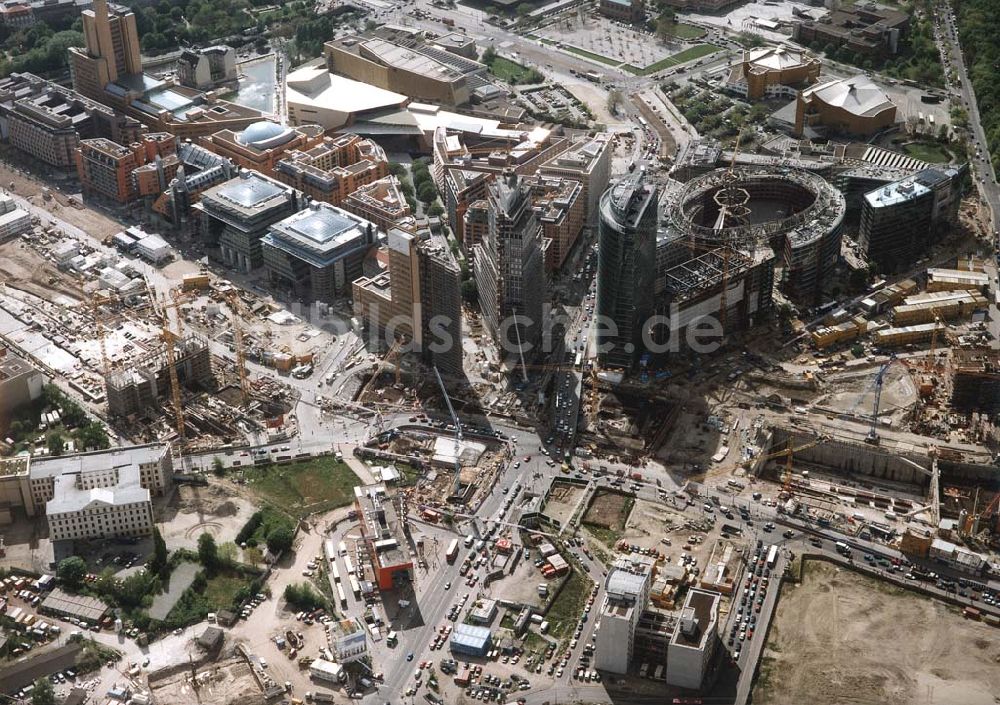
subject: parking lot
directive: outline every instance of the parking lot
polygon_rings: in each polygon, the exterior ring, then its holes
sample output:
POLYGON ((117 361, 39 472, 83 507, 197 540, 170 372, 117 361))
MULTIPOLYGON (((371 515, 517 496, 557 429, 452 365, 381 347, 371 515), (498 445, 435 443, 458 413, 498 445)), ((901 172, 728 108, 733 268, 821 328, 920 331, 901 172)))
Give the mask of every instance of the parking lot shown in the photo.
POLYGON ((539 31, 538 35, 562 45, 579 48, 608 59, 603 63, 627 63, 640 68, 656 62, 677 50, 677 46, 669 47, 664 44, 650 32, 639 30, 599 17, 587 17, 582 24, 575 18, 552 24, 539 31))

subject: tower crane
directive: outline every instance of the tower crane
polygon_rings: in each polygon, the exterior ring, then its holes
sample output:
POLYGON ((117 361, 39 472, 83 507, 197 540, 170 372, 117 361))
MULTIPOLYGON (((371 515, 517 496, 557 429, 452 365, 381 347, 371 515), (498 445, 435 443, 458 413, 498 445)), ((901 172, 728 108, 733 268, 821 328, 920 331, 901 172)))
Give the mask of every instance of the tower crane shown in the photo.
MULTIPOLYGON (((782 474, 782 493, 790 496, 792 492, 792 467, 794 454, 807 450, 828 440, 830 436, 822 435, 804 444, 797 447, 789 447, 766 454, 763 458, 764 461, 785 457, 786 460, 782 474)), ((728 469, 734 469, 742 464, 737 464, 728 469)))
POLYGON ((869 430, 864 442, 874 445, 878 445, 880 441, 877 431, 878 413, 884 381, 885 374, 888 369, 895 360, 895 356, 893 356, 881 366, 874 380, 875 390, 875 395, 869 430))
POLYGON ((114 299, 108 295, 100 294, 93 294, 88 301, 93 319, 98 340, 101 359, 102 373, 106 381, 110 374, 111 366, 107 354, 105 338, 105 329, 103 323, 103 319, 98 310, 101 306, 112 303, 114 299))
POLYGON ((179 377, 177 371, 176 342, 183 336, 170 330, 170 323, 165 296, 161 295, 161 308, 159 312, 161 320, 161 335, 165 348, 170 386, 171 401, 174 408, 175 423, 178 436, 178 443, 181 456, 186 452, 186 424, 183 411, 179 377))
POLYGON ((246 362, 241 315, 241 309, 238 292, 232 288, 226 295, 226 299, 231 311, 232 317, 235 353, 236 353, 236 365, 239 378, 243 404, 245 405, 249 402, 250 396, 249 382, 246 367, 246 362))
POLYGON ((463 436, 461 422, 455 411, 436 364, 433 368, 437 382, 444 398, 445 402, 455 428, 455 476, 454 480, 453 493, 457 491, 460 477, 460 444, 463 436))

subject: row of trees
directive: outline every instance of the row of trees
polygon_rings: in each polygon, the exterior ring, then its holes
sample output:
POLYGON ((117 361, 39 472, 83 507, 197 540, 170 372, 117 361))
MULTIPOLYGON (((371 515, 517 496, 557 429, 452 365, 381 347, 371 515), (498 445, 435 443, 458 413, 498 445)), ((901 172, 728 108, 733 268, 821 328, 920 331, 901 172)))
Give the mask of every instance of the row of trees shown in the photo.
POLYGON ((72 438, 81 449, 101 449, 109 447, 109 440, 102 423, 89 418, 81 407, 54 385, 46 385, 40 397, 32 403, 17 410, 8 427, 7 435, 18 444, 31 439, 37 434, 40 426, 42 413, 55 410, 60 410, 62 428, 50 431, 47 436, 48 449, 51 455, 60 455, 68 438, 72 438))
MULTIPOLYGON (((953 4, 958 22, 961 45, 965 52, 966 63, 976 96, 981 121, 994 167, 1000 170, 1000 83, 997 79, 997 68, 1000 64, 1000 43, 996 40, 1000 29, 1000 4, 993 0, 955 0, 953 4)), ((967 122, 967 114, 960 108, 959 116, 963 122, 967 122)))

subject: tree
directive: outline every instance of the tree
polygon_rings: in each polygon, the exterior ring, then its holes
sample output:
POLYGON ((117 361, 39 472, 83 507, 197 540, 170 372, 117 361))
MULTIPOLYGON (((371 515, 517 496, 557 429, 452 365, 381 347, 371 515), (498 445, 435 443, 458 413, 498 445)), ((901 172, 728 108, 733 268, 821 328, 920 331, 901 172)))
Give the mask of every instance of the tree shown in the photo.
POLYGON ((476 281, 470 278, 461 282, 461 291, 463 299, 469 304, 475 304, 478 300, 478 293, 476 281))
POLYGON ((486 48, 481 57, 481 62, 487 65, 491 64, 496 58, 497 54, 495 50, 492 46, 486 48))
POLYGON ((444 212, 443 206, 439 203, 433 203, 427 210, 427 215, 431 217, 436 217, 441 216, 444 212))
POLYGON ((267 537, 266 541, 268 549, 272 554, 277 555, 287 550, 291 549, 294 538, 294 533, 288 526, 279 526, 270 532, 267 537))
POLYGON ((158 528, 153 528, 153 553, 149 561, 148 565, 151 571, 157 574, 161 573, 167 565, 168 553, 165 542, 158 528))
POLYGON ((87 564, 80 556, 72 556, 64 559, 59 563, 57 570, 57 576, 62 583, 68 587, 75 589, 82 584, 87 573, 87 564))
POLYGON ((426 204, 429 204, 434 201, 437 196, 437 191, 433 183, 429 181, 424 181, 417 188, 417 195, 420 200, 426 204))
POLYGON ((32 705, 55 705, 56 700, 53 685, 47 678, 39 678, 34 684, 32 691, 32 705))
POLYGON ((251 566, 256 567, 263 562, 263 555, 259 548, 251 546, 249 546, 243 550, 243 561, 251 566))
POLYGON ((216 567, 218 563, 218 551, 216 543, 213 536, 207 532, 201 534, 198 539, 198 554, 200 563, 207 569, 212 569, 216 567))
POLYGON ((49 454, 53 456, 58 456, 64 453, 65 440, 61 433, 57 431, 54 431, 48 437, 47 442, 49 454))
POLYGON ((517 16, 522 19, 528 16, 532 12, 533 8, 532 4, 526 3, 522 3, 517 6, 516 11, 517 16))
POLYGON ((212 466, 212 471, 215 476, 221 477, 225 475, 225 466, 221 458, 217 457, 213 457, 212 466))
POLYGON ((284 593, 285 600, 292 606, 299 609, 308 610, 316 609, 325 606, 322 596, 316 593, 308 583, 293 583, 286 586, 284 593))
POLYGON ((227 542, 218 547, 218 555, 221 563, 227 565, 231 565, 235 563, 238 556, 238 548, 233 542, 227 542))

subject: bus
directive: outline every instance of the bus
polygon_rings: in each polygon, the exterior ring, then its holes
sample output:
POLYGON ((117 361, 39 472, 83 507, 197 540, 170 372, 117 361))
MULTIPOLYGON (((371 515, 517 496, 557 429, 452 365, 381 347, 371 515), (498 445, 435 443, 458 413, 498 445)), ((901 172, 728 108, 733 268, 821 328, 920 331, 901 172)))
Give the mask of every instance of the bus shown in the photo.
POLYGON ((346 567, 346 571, 347 575, 352 576, 355 574, 355 569, 352 561, 349 556, 344 556, 344 562, 346 567))
POLYGON ((446 559, 448 563, 454 563, 457 557, 458 551, 458 538, 453 538, 450 543, 447 550, 446 555, 446 559))
POLYGON ((338 545, 338 551, 339 555, 343 556, 347 556, 347 549, 345 541, 341 541, 338 545))
POLYGON ((330 562, 330 568, 332 577, 335 583, 339 583, 341 580, 339 569, 335 560, 330 562))
POLYGON ((583 354, 581 350, 576 353, 574 365, 575 369, 580 369, 582 364, 583 354))
POLYGON ((777 557, 777 551, 778 549, 777 545, 771 545, 768 554, 766 564, 769 569, 774 569, 777 557))
MULTIPOLYGON (((640 123, 644 128, 648 126, 648 122, 647 121, 644 117, 640 116, 639 115, 638 119, 640 123)), ((646 665, 648 664, 643 664, 646 665)))
POLYGON ((657 666, 655 671, 654 680, 663 680, 663 675, 664 667, 662 664, 657 666))
POLYGON ((336 583, 336 588, 339 602, 342 609, 347 609, 347 601, 342 584, 339 582, 336 583))
POLYGON ((356 599, 360 599, 361 593, 360 585, 356 577, 352 575, 350 578, 350 583, 353 595, 356 599))
POLYGON ((841 541, 837 541, 835 545, 837 552, 845 556, 850 556, 851 552, 850 547, 845 542, 841 541))

